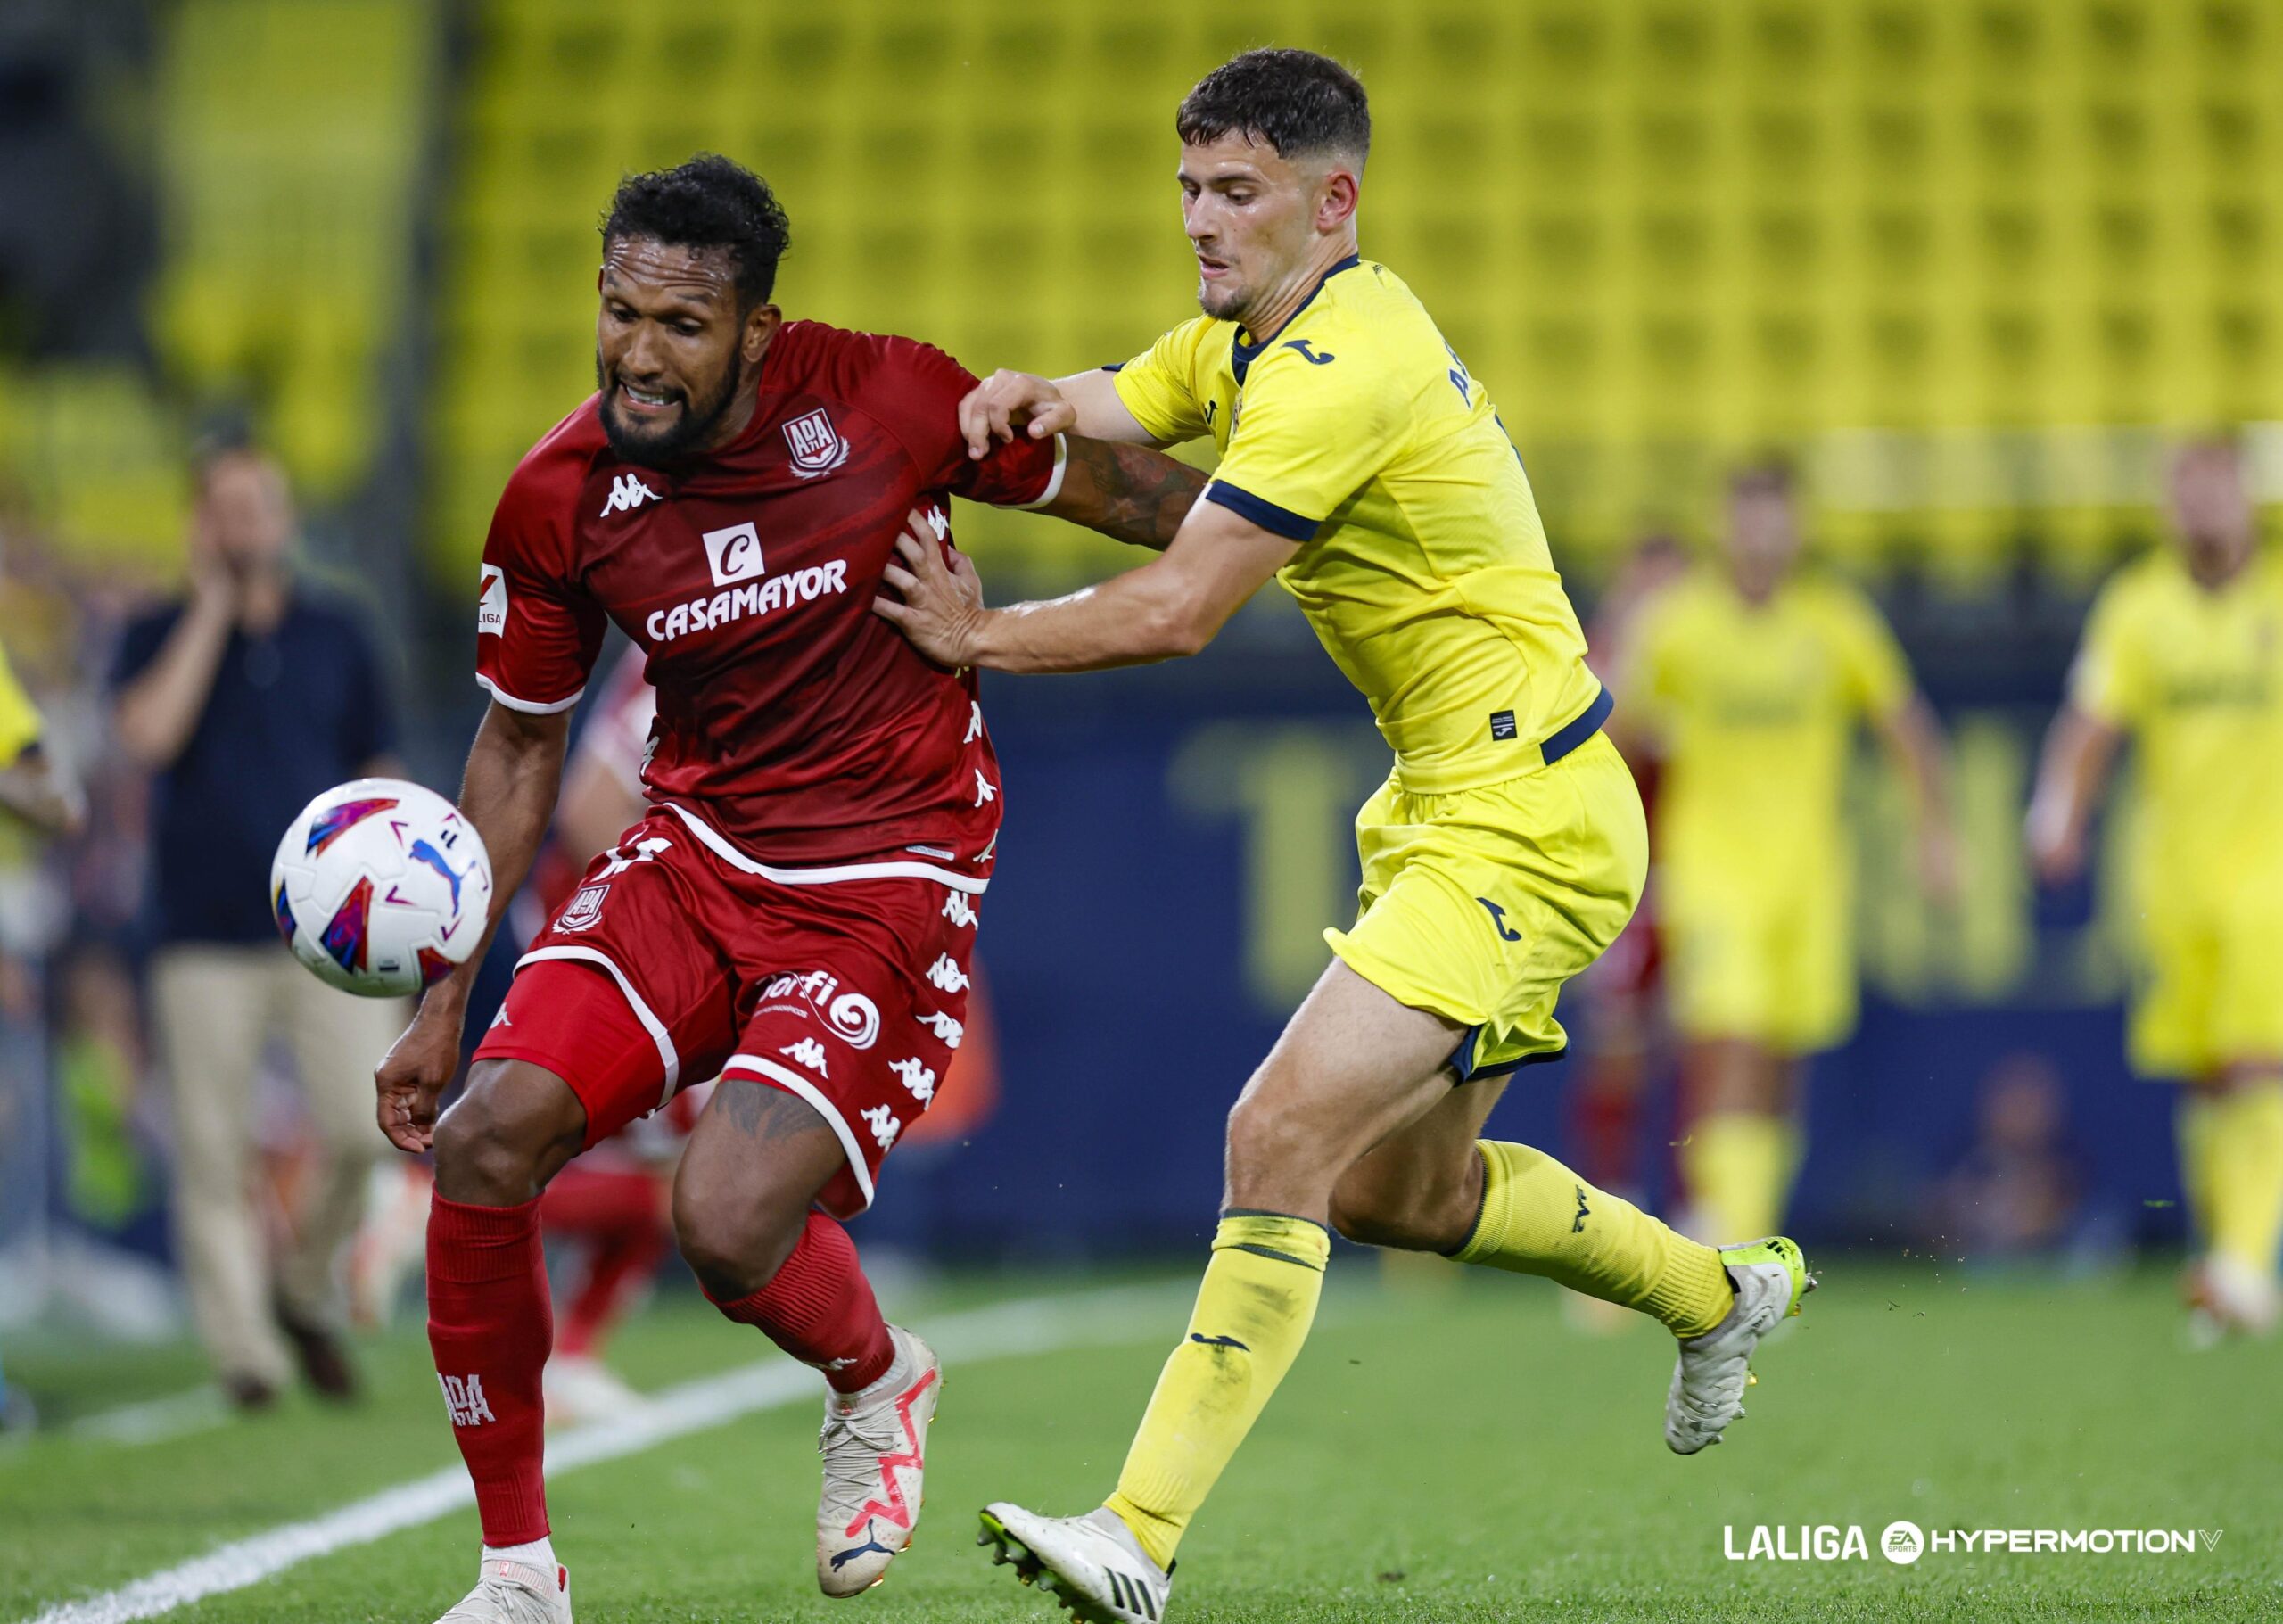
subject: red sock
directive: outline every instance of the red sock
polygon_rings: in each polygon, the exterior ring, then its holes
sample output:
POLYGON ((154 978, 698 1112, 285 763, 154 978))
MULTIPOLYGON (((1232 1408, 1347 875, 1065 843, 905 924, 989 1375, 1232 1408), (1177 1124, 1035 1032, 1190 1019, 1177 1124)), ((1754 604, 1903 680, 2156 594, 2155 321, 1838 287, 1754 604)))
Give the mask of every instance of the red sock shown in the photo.
POLYGON ((574 1239, 585 1248, 582 1278, 570 1293, 555 1342, 556 1353, 583 1357, 594 1353, 634 1297, 647 1282, 667 1244, 656 1175, 644 1169, 583 1168, 575 1163, 557 1175, 541 1199, 541 1224, 547 1236, 574 1239))
POLYGON ((758 1327, 784 1351, 823 1371, 835 1391, 855 1392, 879 1379, 894 1361, 894 1347, 847 1231, 831 1218, 813 1210, 793 1252, 765 1288, 731 1302, 711 1298, 729 1319, 758 1327))
POLYGON ((496 1547, 527 1543, 548 1535, 542 1471, 543 1430, 541 1373, 551 1343, 552 1320, 536 1199, 507 1208, 458 1204, 434 1194, 427 1233, 429 1338, 458 1446, 474 1481, 485 1545, 496 1547))

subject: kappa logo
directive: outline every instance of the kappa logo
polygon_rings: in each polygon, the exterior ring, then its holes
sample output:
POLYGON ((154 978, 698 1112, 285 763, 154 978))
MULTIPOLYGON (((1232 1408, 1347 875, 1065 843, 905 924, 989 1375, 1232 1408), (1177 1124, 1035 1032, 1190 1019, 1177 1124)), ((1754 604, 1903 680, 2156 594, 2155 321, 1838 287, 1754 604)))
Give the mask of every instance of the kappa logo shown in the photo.
POLYGON ((970 718, 961 743, 970 743, 981 736, 984 730, 984 721, 979 702, 971 702, 970 718))
POLYGON ((904 1086, 923 1105, 932 1098, 937 1074, 931 1068, 926 1067, 919 1058, 889 1062, 890 1069, 896 1073, 904 1086))
POLYGON ((958 927, 973 927, 980 917, 965 892, 947 887, 947 901, 942 911, 944 917, 958 927))
POLYGON ((864 1109, 860 1114, 870 1128, 878 1146, 884 1150, 891 1147, 901 1128, 901 1122, 886 1105, 864 1109))
POLYGON ((842 466, 849 454, 850 445, 839 435, 828 413, 821 407, 784 424, 783 431, 791 456, 791 466, 798 477, 814 479, 842 466))
POLYGON ((660 500, 658 492, 649 487, 638 476, 630 473, 618 475, 598 517, 606 517, 614 513, 631 510, 646 500, 660 500))
POLYGON ((963 1038, 964 1031, 963 1023, 944 1012, 936 1011, 919 1014, 917 1019, 932 1029, 938 1039, 948 1050, 957 1051, 963 1038))
POLYGON ((943 954, 927 969, 926 979, 943 991, 954 993, 966 990, 970 985, 968 977, 949 954, 943 954))
POLYGON ((471 1373, 461 1377, 440 1373, 438 1379, 445 1398, 451 1424, 457 1427, 473 1427, 497 1421, 483 1392, 480 1374, 471 1373))
POLYGON ((779 1053, 811 1069, 820 1076, 828 1077, 826 1051, 821 1044, 813 1038, 804 1038, 796 1043, 780 1047, 779 1053))
POLYGON ((945 540, 949 534, 949 515, 939 507, 931 507, 925 514, 926 519, 936 539, 940 541, 945 540))
POLYGON ((672 842, 666 837, 652 836, 629 845, 622 845, 610 852, 608 863, 597 878, 606 882, 638 863, 651 861, 672 847, 672 842))
POLYGON ((609 886, 606 882, 585 886, 577 892, 557 919, 556 929, 564 932, 581 932, 597 923, 609 886))
POLYGON ((998 790, 988 782, 978 768, 974 772, 976 789, 976 804, 978 808, 997 798, 998 790))
POLYGON ((478 618, 478 635, 505 636, 509 600, 503 570, 500 566, 486 564, 480 566, 480 595, 478 618))
POLYGON ((765 570, 762 551, 754 523, 748 522, 702 533, 714 584, 727 586, 764 575, 765 570))
POLYGON ((858 992, 838 992, 837 977, 820 970, 777 976, 763 987, 757 1007, 801 1008, 821 1018, 834 1033, 857 1050, 869 1049, 878 1039, 881 1020, 875 1002, 858 992))

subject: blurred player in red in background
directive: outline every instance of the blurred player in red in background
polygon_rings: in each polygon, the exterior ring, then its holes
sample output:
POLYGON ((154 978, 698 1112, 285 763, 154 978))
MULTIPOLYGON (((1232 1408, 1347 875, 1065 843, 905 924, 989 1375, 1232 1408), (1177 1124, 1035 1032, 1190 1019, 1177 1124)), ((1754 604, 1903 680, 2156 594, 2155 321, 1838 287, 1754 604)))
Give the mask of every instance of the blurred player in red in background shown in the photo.
POLYGON ((467 762, 459 804, 487 842, 500 899, 521 886, 556 806, 569 721, 611 622, 642 648, 658 705, 642 774, 649 811, 602 857, 527 953, 452 1109, 436 1114, 457 1059, 473 966, 436 985, 377 1074, 381 1126, 402 1150, 435 1151, 436 1192, 428 1228, 429 1334, 448 1410, 474 1485, 485 1543, 477 1587, 444 1617, 455 1624, 557 1624, 571 1618, 567 1576, 552 1552, 542 1480, 542 1372, 552 1336, 537 1198, 564 1165, 700 1078, 721 1078, 676 1173, 672 1215, 680 1248, 712 1301, 827 1376, 816 1574, 828 1595, 852 1595, 878 1581, 911 1537, 940 1372, 925 1343, 884 1321, 841 1221, 869 1207, 885 1152, 927 1109, 963 1035, 974 933, 1000 829, 1000 776, 971 673, 931 664, 872 610, 906 515, 919 510, 947 540, 949 496, 1050 510, 1133 542, 1166 546, 1204 481, 1158 453, 1065 436, 1021 441, 970 460, 956 416, 973 375, 923 343, 785 320, 769 296, 789 231, 766 185, 724 158, 625 180, 603 225, 595 395, 542 438, 508 481, 485 546, 478 615, 478 678, 493 697, 467 762))
MULTIPOLYGON (((1575 1167, 1592 1183, 1640 1203, 1647 1176, 1645 1100, 1665 1045, 1653 869, 1649 887, 1619 937, 1575 984, 1585 1005, 1585 1057, 1567 1101, 1567 1131, 1575 1167)), ((1629 668, 1631 635, 1644 609, 1689 570, 1688 554, 1675 535, 1655 531, 1641 538, 1608 586, 1587 628, 1588 662, 1596 672, 1615 676, 1629 668)), ((1583 1331, 1612 1331, 1636 1323, 1631 1312, 1579 1292, 1563 1293, 1565 1317, 1583 1331)), ((1646 812, 1653 818, 1658 770, 1653 752, 1636 747, 1625 753, 1646 812)))

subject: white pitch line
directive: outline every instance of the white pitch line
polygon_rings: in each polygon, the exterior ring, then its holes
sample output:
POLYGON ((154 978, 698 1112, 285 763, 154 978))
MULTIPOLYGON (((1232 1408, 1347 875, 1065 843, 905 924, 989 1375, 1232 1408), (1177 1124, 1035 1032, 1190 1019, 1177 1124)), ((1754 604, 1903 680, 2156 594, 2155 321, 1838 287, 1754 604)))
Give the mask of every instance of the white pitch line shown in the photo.
POLYGON ((133 1447, 146 1447, 218 1427, 231 1419, 230 1406, 221 1389, 210 1383, 158 1398, 126 1405, 81 1417, 70 1423, 70 1435, 133 1447))
MULTIPOLYGON (((474 1503, 466 1470, 455 1465, 313 1518, 239 1540, 114 1590, 48 1607, 29 1624, 114 1624, 155 1617, 203 1598, 251 1587, 301 1563, 438 1520, 474 1503)), ((1019 1299, 946 1316, 924 1327, 928 1340, 946 1359, 982 1360, 1135 1340, 1164 1328, 1147 1316, 1174 1314, 1182 1298, 1162 1287, 1133 1287, 1068 1296, 1019 1299)), ((656 1392, 639 1415, 578 1428, 548 1441, 546 1465, 549 1476, 644 1451, 754 1413, 816 1396, 818 1377, 809 1368, 771 1359, 656 1392)))

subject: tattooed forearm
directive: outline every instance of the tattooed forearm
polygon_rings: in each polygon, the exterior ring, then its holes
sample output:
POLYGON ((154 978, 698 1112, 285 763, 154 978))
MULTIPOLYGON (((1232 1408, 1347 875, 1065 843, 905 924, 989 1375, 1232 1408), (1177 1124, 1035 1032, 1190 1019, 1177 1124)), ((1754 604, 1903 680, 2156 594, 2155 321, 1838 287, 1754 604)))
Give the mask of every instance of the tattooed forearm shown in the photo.
POLYGON ((1139 445, 1087 439, 1074 434, 1066 436, 1066 461, 1060 491, 1044 510, 1123 541, 1162 551, 1171 541, 1207 482, 1205 474, 1161 452, 1139 445))

